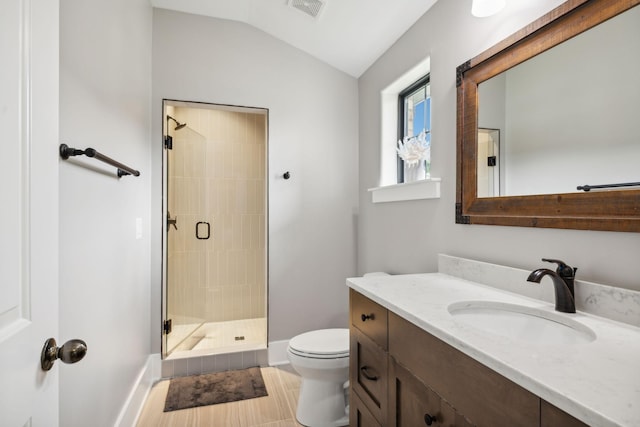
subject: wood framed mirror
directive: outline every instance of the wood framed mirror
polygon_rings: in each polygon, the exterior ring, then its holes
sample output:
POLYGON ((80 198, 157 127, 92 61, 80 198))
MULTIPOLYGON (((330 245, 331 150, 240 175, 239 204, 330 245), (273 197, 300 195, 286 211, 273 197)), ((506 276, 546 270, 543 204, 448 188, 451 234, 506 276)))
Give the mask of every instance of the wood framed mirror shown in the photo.
POLYGON ((640 186, 628 185, 640 182, 640 128, 636 125, 640 119, 640 80, 634 76, 639 68, 629 68, 629 62, 640 65, 640 43, 640 27, 640 0, 569 0, 503 41, 457 68, 457 170, 456 223, 633 232, 640 232, 640 186), (551 89, 549 76, 541 73, 519 79, 528 86, 535 80, 540 80, 549 87, 518 95, 499 95, 501 106, 480 104, 488 98, 482 91, 492 79, 508 74, 509 85, 516 81, 515 70, 524 64, 542 61, 535 70, 549 71, 547 64, 561 62, 556 58, 569 58, 574 55, 561 50, 574 43, 588 43, 577 50, 589 56, 588 61, 576 59, 570 70, 553 72, 566 78, 559 91, 551 89), (499 173, 493 173, 501 188, 479 191, 479 178, 485 186, 487 173, 482 169, 487 160, 479 156, 479 129, 500 128, 500 154, 491 156, 489 166, 503 163, 499 173), (515 166, 507 162, 515 157, 513 143, 529 136, 533 139, 519 157, 535 160, 534 174, 519 179, 533 189, 508 192, 509 187, 518 187, 510 177, 515 175, 515 166), (594 107, 584 108, 583 93, 598 94, 597 80, 618 82, 616 89, 602 89, 609 98, 604 101, 600 95, 592 95, 600 102, 594 107), (595 144, 599 149, 590 154, 592 163, 587 166, 576 166, 581 153, 591 144, 584 135, 595 133, 595 144), (521 117, 530 117, 535 127, 518 134, 513 123, 518 111, 521 117), (529 109, 529 100, 534 93, 548 97, 547 103, 537 109, 529 109), (617 51, 624 64, 614 67, 608 58, 601 59, 601 53, 617 51), (510 127, 499 119, 481 121, 501 109, 508 113, 510 127), (593 172, 606 164, 614 175, 609 183, 593 172), (608 184, 625 184, 625 186, 583 191, 578 190, 578 186, 608 184), (553 163, 557 163, 569 179, 567 184, 550 173, 553 163), (605 30, 607 25, 612 26, 620 37, 612 40, 596 32, 605 30), (620 34, 620 19, 629 21, 633 32, 629 35, 620 34), (603 76, 592 69, 597 60, 603 69, 619 73, 603 76), (531 147, 545 144, 544 158, 531 153, 531 147), (554 108, 556 122, 548 124, 543 112, 554 108), (577 70, 587 70, 588 87, 574 74, 577 70), (587 109, 598 110, 597 119, 585 118, 583 112, 587 109), (539 190, 530 183, 548 181, 550 186, 539 190), (565 147, 562 142, 576 140, 583 145, 565 147), (572 107, 562 104, 566 98, 578 101, 572 107), (591 128, 593 121, 602 122, 602 129, 591 128), (614 144, 614 140, 625 140, 626 148, 614 144), (552 129, 552 134, 537 134, 540 129, 552 129), (610 153, 619 155, 618 159, 605 159, 610 153), (618 130, 636 128, 624 135, 618 130), (543 59, 545 55, 556 55, 554 59, 543 59), (593 47, 593 42, 610 44, 593 47), (565 94, 565 99, 553 98, 559 94, 565 94), (571 122, 574 115, 583 122, 571 122))

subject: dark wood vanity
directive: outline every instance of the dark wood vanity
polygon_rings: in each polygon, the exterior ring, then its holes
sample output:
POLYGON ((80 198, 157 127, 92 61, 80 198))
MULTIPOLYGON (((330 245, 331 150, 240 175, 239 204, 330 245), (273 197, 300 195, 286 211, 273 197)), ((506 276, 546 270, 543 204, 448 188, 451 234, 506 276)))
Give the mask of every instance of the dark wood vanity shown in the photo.
POLYGON ((352 289, 350 293, 350 340, 351 344, 350 367, 351 398, 350 405, 350 425, 363 427, 382 426, 414 427, 423 425, 440 426, 504 426, 585 427, 583 423, 475 360, 352 289))

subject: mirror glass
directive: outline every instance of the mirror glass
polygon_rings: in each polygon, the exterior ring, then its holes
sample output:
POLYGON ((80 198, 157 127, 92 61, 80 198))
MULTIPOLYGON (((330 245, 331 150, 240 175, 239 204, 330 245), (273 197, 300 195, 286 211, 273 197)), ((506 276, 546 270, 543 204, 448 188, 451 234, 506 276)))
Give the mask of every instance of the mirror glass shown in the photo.
POLYGON ((513 196, 580 192, 576 186, 636 182, 640 181, 640 79, 633 77, 640 68, 640 7, 635 7, 479 84, 477 126, 478 130, 477 197, 513 196))

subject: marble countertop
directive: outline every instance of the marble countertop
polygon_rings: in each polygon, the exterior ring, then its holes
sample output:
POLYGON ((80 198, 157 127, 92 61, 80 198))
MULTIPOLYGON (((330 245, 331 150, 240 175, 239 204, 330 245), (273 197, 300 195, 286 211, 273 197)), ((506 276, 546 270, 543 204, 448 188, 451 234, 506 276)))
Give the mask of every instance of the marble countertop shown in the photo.
POLYGON ((568 314, 555 312, 553 304, 441 273, 365 277, 347 279, 347 285, 357 291, 554 405, 591 426, 640 426, 640 328, 582 312, 568 314), (448 311, 448 305, 462 301, 494 301, 531 307, 569 317, 589 328, 597 335, 595 341, 568 345, 532 344, 523 339, 512 339, 474 328, 455 319, 448 311))

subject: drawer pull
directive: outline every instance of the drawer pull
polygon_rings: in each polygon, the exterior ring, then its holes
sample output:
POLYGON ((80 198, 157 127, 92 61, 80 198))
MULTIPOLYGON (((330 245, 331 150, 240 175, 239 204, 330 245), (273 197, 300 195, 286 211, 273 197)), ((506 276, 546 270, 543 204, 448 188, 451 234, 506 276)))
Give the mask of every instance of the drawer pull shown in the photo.
POLYGON ((364 321, 371 319, 369 320, 373 320, 375 319, 375 315, 372 313, 368 315, 364 314, 362 314, 361 317, 362 322, 366 322, 364 321))
POLYGON ((425 424, 428 426, 430 426, 433 424, 431 423, 437 422, 437 418, 435 416, 431 416, 431 415, 427 413, 424 417, 425 424))
POLYGON ((363 376, 367 379, 371 381, 377 381, 378 379, 379 378, 375 375, 371 375, 368 371, 369 367, 367 366, 362 366, 360 369, 361 372, 363 376))

